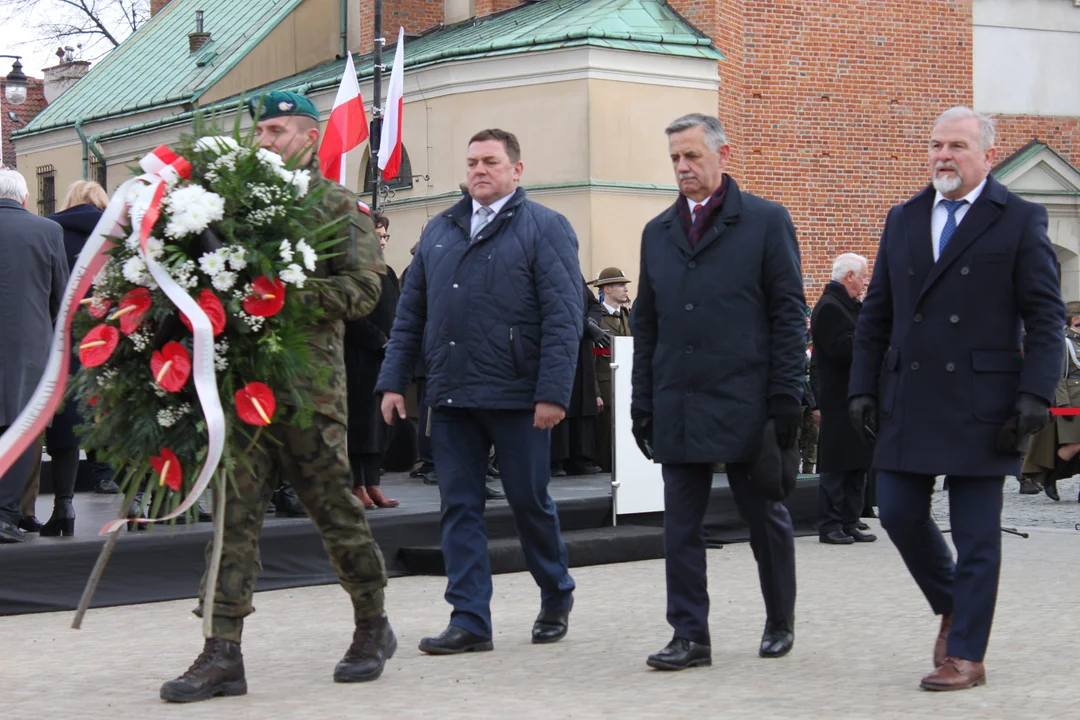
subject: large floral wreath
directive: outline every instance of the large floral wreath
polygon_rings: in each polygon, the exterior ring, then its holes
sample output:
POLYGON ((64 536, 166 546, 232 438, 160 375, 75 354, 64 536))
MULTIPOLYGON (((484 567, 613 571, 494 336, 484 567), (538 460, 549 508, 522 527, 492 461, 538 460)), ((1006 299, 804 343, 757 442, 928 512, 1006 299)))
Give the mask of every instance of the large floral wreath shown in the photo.
POLYGON ((174 150, 191 165, 188 179, 173 174, 163 185, 164 193, 147 182, 128 194, 128 216, 104 266, 94 279, 93 292, 72 324, 81 366, 71 389, 83 412, 82 445, 113 465, 128 498, 143 491, 143 513, 155 518, 175 510, 191 491, 200 466, 207 465, 208 429, 193 379, 193 325, 156 282, 147 264, 156 263, 204 312, 212 327, 214 377, 224 419, 224 445, 219 466, 228 476, 254 449, 271 440, 260 429, 272 423, 307 425, 314 411, 311 399, 297 380, 312 374, 309 334, 320 312, 299 300, 304 288, 321 282, 316 269, 338 241, 338 218, 322 224, 318 207, 326 185, 310 187, 311 173, 235 132, 230 136, 210 135, 185 138, 174 150), (161 213, 140 232, 149 213, 161 213))

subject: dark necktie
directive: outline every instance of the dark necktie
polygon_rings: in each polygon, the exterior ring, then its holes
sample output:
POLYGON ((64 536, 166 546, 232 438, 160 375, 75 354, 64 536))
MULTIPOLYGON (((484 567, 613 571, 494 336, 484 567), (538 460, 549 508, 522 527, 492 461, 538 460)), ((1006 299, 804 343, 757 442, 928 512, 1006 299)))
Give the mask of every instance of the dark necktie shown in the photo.
POLYGON ((955 214, 959 208, 966 204, 968 200, 962 199, 953 201, 949 200, 942 200, 941 203, 945 208, 948 214, 947 220, 939 238, 938 249, 938 257, 941 258, 950 239, 956 231, 957 227, 957 220, 955 214))

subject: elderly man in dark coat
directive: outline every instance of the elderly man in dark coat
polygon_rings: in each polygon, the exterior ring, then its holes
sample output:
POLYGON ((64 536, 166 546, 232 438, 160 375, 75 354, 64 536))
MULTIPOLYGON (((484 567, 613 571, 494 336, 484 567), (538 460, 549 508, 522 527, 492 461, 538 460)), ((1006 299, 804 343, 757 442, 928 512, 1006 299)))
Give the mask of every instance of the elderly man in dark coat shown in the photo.
MULTIPOLYGON (((53 221, 33 215, 25 208, 29 195, 24 177, 14 170, 0 170, 0 337, 4 338, 0 348, 0 434, 8 430, 31 398, 45 369, 53 336, 53 325, 59 310, 69 275, 61 226, 53 221)), ((0 543, 22 542, 26 535, 18 526, 21 515, 19 504, 33 467, 36 450, 31 447, 23 453, 0 479, 0 543)))
POLYGON ((859 529, 858 524, 864 504, 864 493, 871 456, 870 448, 855 432, 847 416, 847 397, 856 322, 869 276, 867 259, 858 255, 846 253, 834 259, 831 279, 811 314, 811 332, 814 343, 814 363, 818 385, 817 400, 821 415, 818 455, 819 483, 819 540, 827 544, 847 544, 876 541, 876 536, 859 529))
POLYGON ((662 463, 665 492, 664 528, 669 622, 675 636, 666 648, 648 658, 650 667, 672 671, 711 663, 703 522, 712 487, 714 463, 726 463, 731 491, 741 516, 749 524, 751 544, 758 566, 767 619, 759 655, 778 658, 792 649, 795 594, 794 546, 791 519, 785 506, 758 493, 750 481, 749 466, 757 458, 767 420, 773 419, 780 448, 794 447, 802 415, 801 402, 805 377, 805 310, 799 252, 792 222, 784 207, 743 192, 724 171, 731 151, 717 118, 695 113, 676 120, 665 129, 680 194, 674 205, 646 225, 642 239, 638 295, 632 315, 634 346, 631 413, 635 438, 646 457, 662 463))
POLYGON ((486 469, 491 445, 498 455, 505 494, 514 516, 527 567, 541 590, 541 610, 532 628, 533 643, 553 643, 566 636, 574 588, 555 503, 549 495, 551 429, 564 420, 570 402, 584 318, 577 238, 565 217, 528 199, 519 182, 523 168, 520 145, 513 133, 489 128, 470 138, 467 157, 468 196, 427 224, 406 278, 376 390, 384 393, 382 409, 387 422, 406 415, 404 394, 421 351, 427 364, 427 401, 432 408, 431 437, 441 499, 441 543, 447 571, 446 601, 453 606, 449 625, 440 635, 421 639, 420 651, 440 655, 493 650, 490 604, 493 590, 484 516, 486 469))
POLYGON ((985 683, 983 662, 995 608, 1001 558, 1000 524, 1004 476, 1020 474, 1022 442, 1049 422, 1048 412, 1062 368, 1065 316, 1044 208, 1012 194, 989 174, 996 156, 994 120, 959 106, 940 115, 931 132, 928 154, 932 184, 888 213, 869 290, 858 321, 849 393, 849 411, 854 426, 867 437, 877 433, 873 461, 877 471, 880 520, 941 623, 933 654, 934 669, 920 684, 926 690, 959 690, 985 683), (937 475, 947 475, 952 536, 957 552, 956 561, 929 511, 937 475))

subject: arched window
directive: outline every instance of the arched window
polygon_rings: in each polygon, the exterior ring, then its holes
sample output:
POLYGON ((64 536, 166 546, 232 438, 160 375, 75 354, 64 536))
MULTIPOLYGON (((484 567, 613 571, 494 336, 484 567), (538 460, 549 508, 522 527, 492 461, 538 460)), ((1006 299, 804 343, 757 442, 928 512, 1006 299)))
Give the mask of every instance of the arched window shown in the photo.
MULTIPOLYGON (((402 146, 401 166, 397 177, 383 184, 391 190, 398 190, 409 189, 413 187, 413 175, 409 155, 406 148, 402 146)), ((378 165, 371 162, 370 150, 365 151, 363 185, 363 194, 370 194, 374 191, 375 171, 378 165)))

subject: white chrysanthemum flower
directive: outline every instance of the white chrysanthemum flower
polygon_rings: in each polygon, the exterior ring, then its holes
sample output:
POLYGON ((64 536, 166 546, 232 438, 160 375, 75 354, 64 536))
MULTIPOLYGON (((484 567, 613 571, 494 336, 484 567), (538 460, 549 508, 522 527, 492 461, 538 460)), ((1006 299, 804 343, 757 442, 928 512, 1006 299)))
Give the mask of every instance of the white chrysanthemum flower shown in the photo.
POLYGON ((228 249, 227 260, 230 270, 238 272, 242 270, 246 267, 246 249, 242 246, 234 246, 228 249))
POLYGON ((289 239, 283 239, 279 247, 279 252, 281 260, 286 263, 292 262, 294 254, 289 239))
POLYGON ((302 239, 296 242, 296 251, 301 254, 304 267, 310 272, 314 272, 316 268, 317 256, 314 250, 302 239))
POLYGON ((194 148, 197 151, 206 151, 215 152, 222 154, 239 148, 239 145, 233 138, 225 136, 204 136, 196 141, 194 148))
POLYGON ((152 279, 147 271, 146 265, 142 257, 135 255, 124 262, 122 269, 123 276, 129 283, 141 286, 148 286, 152 279))
POLYGON ((155 261, 159 259, 164 250, 164 244, 160 239, 153 237, 148 237, 146 243, 146 256, 155 261))
POLYGON ((295 285, 298 289, 303 287, 306 280, 306 276, 299 264, 289 264, 289 266, 278 275, 283 282, 295 285))
POLYGON ((296 186, 298 198, 306 195, 308 191, 311 175, 309 171, 301 169, 294 172, 292 179, 292 184, 296 186))
POLYGON ((237 280, 236 273, 229 271, 221 271, 212 277, 212 284, 214 288, 220 292, 226 292, 234 286, 237 280))
POLYGON ((173 191, 166 196, 164 203, 170 211, 170 218, 165 230, 166 235, 174 239, 201 232, 212 223, 224 218, 225 199, 215 193, 209 192, 197 185, 189 185, 173 191))
MULTIPOLYGON (((144 182, 137 182, 129 192, 128 197, 129 206, 128 212, 136 243, 138 242, 137 235, 146 211, 149 207, 155 192, 155 186, 147 184, 144 182)), ((129 244, 129 249, 133 249, 129 244)))
POLYGON ((276 170, 284 167, 284 161, 280 154, 271 151, 265 148, 259 148, 256 152, 258 159, 276 170))
POLYGON ((212 278, 226 270, 226 261, 224 257, 223 249, 219 249, 213 253, 207 253, 202 255, 198 261, 201 271, 212 278))

